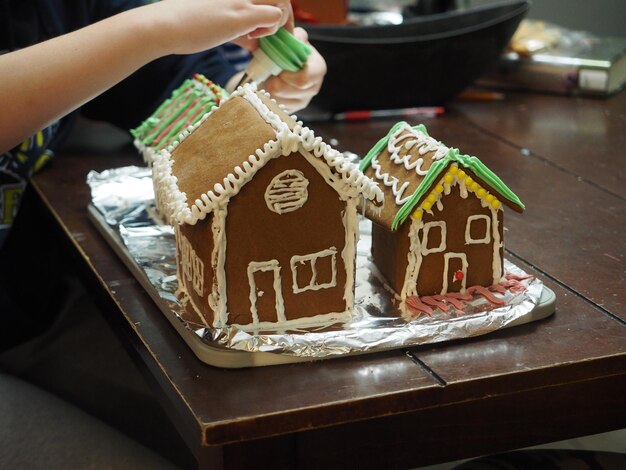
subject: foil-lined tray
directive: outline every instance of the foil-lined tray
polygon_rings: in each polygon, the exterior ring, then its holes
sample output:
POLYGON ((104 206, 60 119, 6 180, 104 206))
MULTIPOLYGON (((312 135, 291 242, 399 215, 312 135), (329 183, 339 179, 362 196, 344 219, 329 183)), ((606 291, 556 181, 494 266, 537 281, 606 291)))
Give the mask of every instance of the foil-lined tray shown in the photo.
MULTIPOLYGON (((385 287, 370 260, 371 223, 363 218, 360 223, 360 238, 358 244, 354 311, 350 322, 298 331, 271 331, 245 332, 235 327, 209 328, 187 322, 182 318, 182 308, 175 294, 177 288, 174 233, 172 227, 161 222, 154 210, 154 195, 150 168, 131 166, 89 173, 87 179, 92 195, 90 210, 91 219, 145 288, 175 328, 200 359, 209 364, 222 367, 244 367, 306 361, 399 348, 481 335, 503 328, 530 322, 546 317, 554 312, 555 296, 539 279, 533 277, 523 281, 526 289, 521 292, 505 292, 506 305, 497 307, 480 297, 472 301, 463 310, 453 309, 445 312, 436 307, 430 316, 402 312, 393 296, 385 287)), ((523 277, 527 273, 505 259, 505 271, 523 277)))

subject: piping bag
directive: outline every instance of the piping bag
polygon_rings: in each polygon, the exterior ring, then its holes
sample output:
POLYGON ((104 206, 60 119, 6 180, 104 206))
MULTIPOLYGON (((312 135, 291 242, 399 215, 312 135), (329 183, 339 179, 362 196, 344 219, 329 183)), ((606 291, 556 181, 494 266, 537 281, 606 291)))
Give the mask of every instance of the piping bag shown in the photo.
POLYGON ((310 47, 306 44, 299 40, 284 28, 280 28, 275 34, 269 36, 265 36, 259 39, 259 47, 252 54, 253 56, 242 78, 236 88, 247 83, 255 83, 260 84, 266 80, 271 76, 275 76, 279 74, 284 70, 294 72, 301 70, 312 52, 310 47))

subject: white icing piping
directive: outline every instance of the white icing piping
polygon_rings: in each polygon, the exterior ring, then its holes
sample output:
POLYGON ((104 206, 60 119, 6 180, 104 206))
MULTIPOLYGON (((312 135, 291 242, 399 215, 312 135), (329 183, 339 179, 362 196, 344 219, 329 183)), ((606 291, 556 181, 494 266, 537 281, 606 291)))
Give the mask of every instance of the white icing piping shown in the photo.
MULTIPOLYGON (((298 151, 299 140, 298 136, 291 132, 287 123, 282 120, 277 114, 273 113, 257 95, 254 89, 249 87, 243 87, 237 91, 241 91, 241 96, 247 100, 257 112, 274 130, 278 141, 282 150, 282 155, 285 156, 298 151)), ((269 93, 265 95, 269 98, 269 93)))
POLYGON ((269 261, 257 262, 253 261, 248 264, 247 273, 250 291, 249 297, 251 306, 250 310, 252 315, 252 322, 255 326, 259 324, 259 318, 256 304, 257 298, 263 294, 257 291, 256 284, 254 277, 254 273, 259 271, 264 272, 269 271, 273 271, 273 286, 275 293, 275 304, 277 319, 280 323, 286 321, 284 309, 284 302, 282 292, 280 270, 281 269, 278 261, 274 259, 269 261))
POLYGON ((295 255, 291 257, 290 264, 292 275, 292 285, 293 293, 299 293, 310 290, 319 290, 327 288, 335 287, 337 283, 336 256, 337 250, 334 246, 318 252, 305 255, 295 255), (318 259, 330 257, 331 267, 331 280, 326 283, 318 283, 317 276, 317 269, 316 264, 318 259), (298 276, 297 274, 298 266, 309 263, 311 268, 311 277, 307 285, 301 286, 298 283, 298 276))
POLYGON ((423 229, 423 234, 421 246, 421 251, 424 256, 432 253, 441 252, 446 249, 447 231, 446 225, 444 221, 432 221, 424 224, 423 229), (440 227, 441 231, 440 233, 441 239, 439 246, 431 248, 428 248, 430 230, 434 227, 440 227))
POLYGON ((200 258, 197 255, 191 244, 186 237, 179 232, 181 238, 180 244, 182 271, 187 282, 191 282, 194 290, 199 296, 203 296, 204 282, 204 264, 200 258))
MULTIPOLYGON (((323 159, 330 168, 339 173, 343 182, 353 189, 350 193, 354 196, 362 194, 369 200, 373 199, 382 203, 383 194, 378 185, 360 171, 357 165, 351 162, 341 153, 322 141, 321 137, 316 137, 312 130, 303 126, 302 121, 297 121, 292 132, 287 124, 268 108, 252 89, 244 87, 243 92, 245 97, 262 117, 275 129, 279 141, 283 146, 283 155, 288 155, 297 151, 302 148, 319 158, 323 159)), ((265 93, 265 97, 271 98, 269 94, 265 93)), ((348 187, 344 187, 343 191, 348 191, 348 187)))
POLYGON ((233 324, 233 326, 243 331, 249 332, 267 329, 270 330, 275 330, 279 327, 291 330, 318 326, 319 325, 326 325, 339 322, 345 322, 350 320, 351 314, 350 310, 340 312, 334 312, 307 317, 303 317, 277 322, 264 322, 245 324, 233 324))
POLYGON ((409 185, 409 181, 406 181, 398 188, 400 181, 397 177, 392 176, 388 173, 384 173, 377 157, 374 157, 371 161, 371 165, 375 172, 375 177, 380 181, 382 181, 385 186, 390 188, 395 198, 396 205, 403 205, 412 195, 402 197, 406 189, 409 185))
POLYGON ((430 152, 435 152, 431 159, 434 161, 444 158, 449 152, 449 148, 445 146, 431 137, 413 128, 405 123, 388 139, 388 150, 390 154, 390 160, 397 165, 403 165, 407 171, 414 170, 418 175, 425 176, 429 171, 422 168, 424 161, 421 157, 430 152), (412 154, 409 152, 415 147, 420 158, 418 158, 414 161, 411 161, 412 154), (400 157, 399 152, 403 146, 407 151, 404 157, 400 157), (401 145, 406 140, 408 141, 401 145))
POLYGON ((307 200, 308 196, 307 189, 309 182, 305 177, 303 173, 297 170, 286 170, 273 178, 266 190, 264 196, 268 209, 278 214, 288 213, 296 210, 303 206, 307 200))
MULTIPOLYGON (((434 152, 431 157, 432 161, 440 160, 448 154, 450 149, 439 142, 405 123, 394 132, 390 137, 387 144, 387 149, 390 155, 389 160, 396 165, 401 165, 408 171, 415 171, 416 175, 424 176, 428 173, 429 169, 421 169, 424 162, 423 155, 434 152), (403 147, 407 153, 401 157, 399 153, 403 147), (412 161, 416 153, 419 157, 412 161), (411 150, 416 151, 411 154, 411 150)), ((384 172, 377 155, 370 161, 375 174, 375 178, 391 190, 395 198, 396 205, 403 205, 412 195, 403 196, 409 184, 408 180, 401 184, 399 178, 391 176, 388 172, 384 172)))
MULTIPOLYGON (((430 152, 436 152, 431 158, 433 160, 440 160, 446 156, 451 149, 422 132, 413 128, 405 123, 389 140, 389 146, 390 152, 398 158, 399 144, 405 139, 411 139, 403 147, 410 151, 415 146, 419 154, 423 156, 430 152), (400 134, 405 131, 409 132, 402 136, 400 134)), ((421 167, 420 159, 419 158, 411 167, 421 167)), ((407 166, 408 160, 404 165, 408 171, 412 168, 407 166)))
POLYGON ((466 225, 465 234, 465 245, 478 244, 485 244, 490 242, 491 238, 491 219, 489 216, 482 214, 476 214, 468 217, 466 225), (471 233, 471 223, 478 220, 485 220, 486 227, 485 234, 483 238, 477 239, 472 238, 471 233))
POLYGON ((421 266, 423 258, 421 247, 421 242, 418 234, 424 225, 422 219, 418 220, 411 218, 411 224, 409 230, 409 248, 407 256, 408 260, 404 283, 400 295, 401 299, 403 300, 410 296, 417 296, 417 279, 421 266))
POLYGON ((175 238, 177 247, 176 256, 179 262, 176 263, 177 267, 177 279, 179 280, 176 295, 180 300, 183 306, 189 303, 192 307, 205 326, 210 326, 209 322, 201 311, 196 306, 188 292, 185 282, 182 282, 184 279, 182 272, 184 264, 180 259, 183 254, 182 244, 184 243, 183 239, 189 243, 180 231, 179 227, 175 227, 175 238))
POLYGON ((501 254, 500 250, 503 246, 502 240, 500 238, 498 214, 498 210, 491 207, 492 219, 493 253, 492 261, 493 275, 493 284, 496 284, 502 281, 504 277, 503 268, 503 261, 501 258, 501 254))
POLYGON ((228 319, 227 302, 227 289, 225 268, 227 240, 225 227, 227 211, 225 207, 215 210, 212 222, 212 226, 213 240, 214 244, 211 259, 214 275, 214 281, 211 294, 207 298, 208 303, 214 314, 214 327, 220 327, 226 325, 228 319))
POLYGON ((357 199, 354 198, 347 201, 346 208, 342 215, 345 233, 345 239, 344 248, 342 251, 342 257, 346 273, 346 279, 344 293, 344 299, 346 303, 346 308, 348 312, 352 309, 354 303, 356 256, 357 242, 359 238, 359 222, 357 212, 357 199))
POLYGON ((444 254, 444 261, 443 284, 442 289, 440 293, 442 295, 448 292, 448 276, 450 260, 453 259, 460 259, 462 264, 462 270, 463 276, 461 280, 461 286, 460 293, 465 293, 466 288, 467 274, 468 264, 467 259, 467 255, 464 253, 458 253, 450 252, 444 254))

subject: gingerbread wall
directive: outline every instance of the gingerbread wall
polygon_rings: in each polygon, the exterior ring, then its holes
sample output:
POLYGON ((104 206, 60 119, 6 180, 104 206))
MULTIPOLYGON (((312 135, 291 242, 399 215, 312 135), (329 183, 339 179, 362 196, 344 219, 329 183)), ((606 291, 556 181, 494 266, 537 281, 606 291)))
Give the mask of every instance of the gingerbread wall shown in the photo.
MULTIPOLYGON (((345 231, 342 219, 345 206, 336 192, 308 162, 302 155, 297 153, 269 161, 255 176, 229 203, 226 224, 228 242, 227 246, 226 263, 229 323, 247 324, 252 322, 250 293, 247 268, 250 262, 277 260, 280 267, 281 287, 287 320, 320 314, 345 311, 344 288, 346 281, 346 273, 341 255, 345 245, 345 231), (335 263, 337 268, 335 286, 318 290, 310 290, 294 293, 290 260, 294 255, 299 256, 322 251, 331 247, 336 249, 335 263), (307 199, 302 207, 292 212, 278 214, 269 210, 265 202, 264 194, 272 179, 284 171, 292 169, 302 172, 309 182, 307 199)), ((259 321, 276 322, 274 290, 272 286, 273 280, 268 273, 259 272, 256 280, 258 293, 263 292, 256 298, 259 321)), ((332 278, 328 263, 320 262, 316 269, 319 283, 327 283, 332 278)), ((299 269, 299 285, 306 284, 307 267, 304 263, 299 269)))
MULTIPOLYGON (((446 227, 445 250, 422 255, 417 282, 417 295, 434 295, 442 293, 446 253, 463 253, 467 258, 468 265, 465 277, 465 287, 477 285, 489 286, 493 284, 493 266, 494 240, 502 240, 503 229, 502 210, 497 211, 497 228, 494 224, 491 210, 483 207, 479 199, 470 194, 465 198, 461 198, 459 186, 455 184, 449 194, 442 197, 443 211, 433 208, 433 215, 426 213, 422 220, 424 224, 432 222, 443 221, 446 227), (483 215, 490 219, 490 234, 488 243, 466 244, 465 235, 468 216, 483 215), (495 237, 493 230, 498 231, 495 237)), ((411 224, 419 223, 409 218, 396 232, 392 232, 375 224, 373 228, 373 244, 372 253, 375 263, 389 284, 398 295, 402 292, 407 268, 410 243, 409 234, 411 224)), ((448 292, 458 292, 462 285, 461 279, 453 279, 455 271, 460 268, 456 266, 457 260, 453 259, 450 263, 451 272, 448 277, 448 292)), ((438 231, 432 230, 428 247, 438 246, 440 242, 438 231)), ((424 230, 420 229, 418 233, 419 240, 418 251, 424 237, 424 230)), ((503 248, 498 246, 500 269, 502 265, 503 248)), ((480 233, 472 233, 473 238, 480 238, 480 233)), ((480 230, 480 224, 476 224, 475 230, 480 230)))

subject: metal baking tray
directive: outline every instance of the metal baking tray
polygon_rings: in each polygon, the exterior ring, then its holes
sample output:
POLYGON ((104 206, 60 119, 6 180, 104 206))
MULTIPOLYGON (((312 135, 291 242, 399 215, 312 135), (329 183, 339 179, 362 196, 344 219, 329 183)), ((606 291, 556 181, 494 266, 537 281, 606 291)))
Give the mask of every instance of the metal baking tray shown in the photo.
MULTIPOLYGON (((370 238, 368 221, 362 220, 362 235, 357 248, 357 278, 355 296, 355 321, 326 331, 308 331, 303 334, 288 332, 265 332, 252 334, 235 331, 218 332, 185 322, 182 317, 182 309, 174 294, 176 288, 174 250, 175 244, 171 227, 160 224, 152 216, 150 172, 144 168, 126 167, 101 173, 91 172, 92 202, 88 208, 89 217, 98 230, 135 277, 186 343, 200 360, 209 365, 225 368, 253 367, 311 361, 396 349, 486 334, 492 331, 544 319, 555 311, 555 294, 536 278, 531 283, 532 297, 492 311, 476 311, 451 317, 438 313, 430 317, 423 316, 408 320, 400 318, 392 296, 372 274, 368 243, 370 238), (93 185, 103 184, 95 198, 93 185)), ((509 270, 521 271, 506 259, 509 270)))

